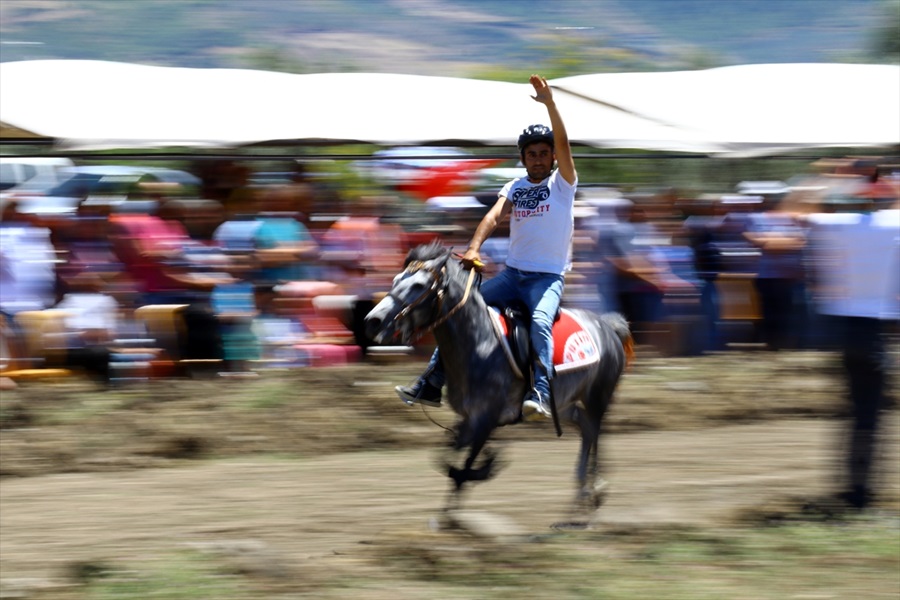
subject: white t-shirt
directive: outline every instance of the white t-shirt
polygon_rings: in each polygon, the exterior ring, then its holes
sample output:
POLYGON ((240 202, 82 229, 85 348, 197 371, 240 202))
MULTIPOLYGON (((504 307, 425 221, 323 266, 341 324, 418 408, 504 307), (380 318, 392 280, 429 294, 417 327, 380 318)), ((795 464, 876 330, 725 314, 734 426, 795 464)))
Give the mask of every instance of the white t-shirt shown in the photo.
POLYGON ((900 210, 883 210, 870 214, 843 213, 810 215, 809 219, 811 226, 809 241, 810 253, 816 275, 816 298, 819 312, 829 315, 886 319, 900 319, 900 223, 900 210))
POLYGON ((510 218, 510 241, 506 264, 519 270, 558 274, 562 274, 571 268, 572 244, 574 225, 574 199, 578 181, 570 185, 556 169, 549 177, 537 184, 532 183, 526 178, 517 178, 506 184, 498 194, 512 203, 510 218))
POLYGON ((116 332, 119 306, 116 300, 110 295, 99 293, 67 293, 55 308, 66 312, 65 321, 66 328, 71 332, 82 332, 88 330, 102 330, 111 333, 116 332))
POLYGON ((9 224, 0 227, 0 252, 3 256, 0 260, 0 306, 5 311, 13 314, 21 311, 40 310, 51 306, 54 300, 55 262, 56 256, 50 238, 50 230, 42 227, 9 224))

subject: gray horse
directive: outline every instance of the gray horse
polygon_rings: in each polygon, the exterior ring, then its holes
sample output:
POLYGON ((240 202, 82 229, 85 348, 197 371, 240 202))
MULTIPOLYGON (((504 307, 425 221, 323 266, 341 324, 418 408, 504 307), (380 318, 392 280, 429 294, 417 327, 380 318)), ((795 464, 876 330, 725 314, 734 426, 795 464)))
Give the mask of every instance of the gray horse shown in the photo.
MULTIPOLYGON (((446 399, 460 418, 454 430, 453 451, 469 450, 462 469, 448 464, 448 475, 454 483, 447 509, 459 507, 460 492, 466 482, 489 479, 496 455, 488 449, 476 467, 476 461, 496 427, 521 421, 521 406, 528 384, 527 377, 516 364, 475 284, 476 272, 467 270, 438 242, 414 248, 406 258, 403 271, 394 278, 391 290, 365 318, 366 333, 377 343, 412 343, 426 332, 434 331, 446 375, 446 399)), ((581 444, 576 473, 577 484, 576 507, 586 509, 597 508, 603 499, 598 482, 598 442, 601 423, 630 353, 632 341, 627 321, 616 312, 599 316, 590 312, 573 310, 600 356, 581 367, 567 370, 558 369, 551 383, 558 419, 574 423, 581 432, 581 444)))

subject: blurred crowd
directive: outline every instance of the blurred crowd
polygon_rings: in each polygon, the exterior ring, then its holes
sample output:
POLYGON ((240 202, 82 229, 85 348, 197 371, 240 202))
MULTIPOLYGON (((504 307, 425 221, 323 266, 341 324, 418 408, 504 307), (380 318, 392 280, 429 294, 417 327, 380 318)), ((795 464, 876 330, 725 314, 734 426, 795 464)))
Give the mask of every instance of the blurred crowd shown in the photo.
MULTIPOLYGON (((731 193, 688 198, 669 192, 641 196, 616 193, 588 201, 590 207, 577 230, 575 280, 566 287, 570 302, 598 311, 616 310, 628 317, 638 341, 651 344, 670 354, 691 355, 743 345, 771 350, 824 348, 830 344, 829 333, 819 320, 827 293, 824 284, 836 263, 827 256, 833 249, 817 235, 817 214, 880 215, 894 233, 892 249, 885 255, 871 254, 872 263, 897 266, 900 222, 900 168, 871 159, 817 160, 808 172, 786 181, 744 181, 731 193)), ((867 281, 887 320, 897 319, 900 284, 890 268, 883 268, 882 276, 867 281)))
MULTIPOLYGON (((496 197, 496 190, 408 202, 387 189, 384 194, 350 196, 312 175, 304 162, 280 180, 260 182, 245 162, 208 161, 194 169, 200 185, 188 191, 181 182, 139 180, 117 203, 85 193, 69 213, 26 211, 16 195, 4 196, 0 224, 0 374, 12 379, 80 371, 105 383, 205 372, 231 377, 251 377, 261 369, 343 364, 363 359, 373 350, 362 332, 362 318, 388 289, 409 248, 438 237, 450 247, 464 248, 478 221, 496 197)), ((636 340, 670 354, 697 355, 745 343, 772 350, 824 347, 825 329, 819 326, 820 307, 833 293, 829 241, 816 235, 820 215, 876 215, 900 236, 900 167, 872 158, 820 160, 789 181, 744 181, 731 193, 684 198, 673 190, 633 193, 608 187, 582 186, 577 201, 573 271, 568 275, 563 306, 622 312, 633 326, 636 340)), ((488 276, 503 264, 506 248, 503 230, 482 247, 488 276)), ((899 285, 886 274, 878 280, 887 317, 896 319, 899 285)), ((897 260, 897 235, 892 250, 869 259, 883 265, 897 260)))

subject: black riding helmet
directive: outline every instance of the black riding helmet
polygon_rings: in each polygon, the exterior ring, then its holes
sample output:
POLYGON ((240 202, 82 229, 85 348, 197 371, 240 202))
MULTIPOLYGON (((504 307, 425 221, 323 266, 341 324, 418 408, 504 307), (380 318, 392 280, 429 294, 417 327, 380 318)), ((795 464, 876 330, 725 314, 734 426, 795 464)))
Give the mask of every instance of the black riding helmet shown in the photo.
POLYGON ((546 142, 553 148, 554 142, 553 134, 550 128, 541 124, 535 124, 529 126, 523 130, 518 139, 517 146, 521 156, 528 145, 538 142, 546 142))

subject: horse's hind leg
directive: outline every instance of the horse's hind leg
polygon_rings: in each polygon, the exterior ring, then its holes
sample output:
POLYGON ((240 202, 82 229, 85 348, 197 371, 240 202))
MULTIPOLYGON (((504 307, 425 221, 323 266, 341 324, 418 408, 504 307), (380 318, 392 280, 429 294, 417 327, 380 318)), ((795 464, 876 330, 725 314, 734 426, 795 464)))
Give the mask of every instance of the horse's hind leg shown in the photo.
POLYGON ((581 442, 576 470, 576 507, 584 509, 589 504, 591 492, 597 469, 597 443, 599 423, 583 412, 579 416, 579 426, 581 437, 581 442))
POLYGON ((602 414, 590 414, 582 412, 579 419, 579 426, 581 434, 581 444, 578 464, 576 470, 577 491, 576 496, 576 508, 582 510, 596 510, 602 503, 605 496, 606 481, 598 480, 599 468, 599 437, 602 418, 602 414))

